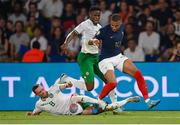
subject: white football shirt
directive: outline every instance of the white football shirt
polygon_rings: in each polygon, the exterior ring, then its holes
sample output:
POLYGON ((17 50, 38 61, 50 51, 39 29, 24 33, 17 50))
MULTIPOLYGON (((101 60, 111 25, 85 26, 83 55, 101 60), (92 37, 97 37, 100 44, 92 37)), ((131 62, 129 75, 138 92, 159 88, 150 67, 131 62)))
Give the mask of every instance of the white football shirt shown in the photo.
POLYGON ((36 105, 34 110, 33 113, 41 112, 42 111, 46 111, 53 114, 60 115, 69 115, 71 114, 69 110, 69 107, 71 103, 70 99, 71 97, 71 95, 67 95, 65 96, 62 92, 61 94, 60 89, 58 85, 56 84, 55 84, 51 86, 48 92, 50 95, 50 97, 49 97, 44 101, 40 99, 36 102, 36 105))
POLYGON ((99 52, 99 48, 97 46, 93 45, 89 45, 88 43, 90 39, 94 38, 97 33, 98 33, 100 28, 101 28, 101 25, 100 24, 94 25, 92 21, 89 19, 86 20, 81 23, 76 27, 75 28, 74 30, 79 34, 82 34, 82 38, 81 41, 82 45, 81 52, 85 53, 96 54, 99 52))

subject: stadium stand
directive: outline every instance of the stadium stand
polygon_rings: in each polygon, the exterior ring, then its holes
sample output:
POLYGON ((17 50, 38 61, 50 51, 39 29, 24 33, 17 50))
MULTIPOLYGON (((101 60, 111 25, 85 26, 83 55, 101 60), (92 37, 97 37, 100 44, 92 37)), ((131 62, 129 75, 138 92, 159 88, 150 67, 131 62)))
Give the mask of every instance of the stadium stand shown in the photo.
MULTIPOLYGON (((143 61, 147 62, 151 61, 155 62, 160 61, 179 61, 178 47, 180 40, 180 0, 0 0, 0 62, 21 62, 24 53, 31 48, 31 44, 33 39, 37 40, 44 45, 43 51, 46 53, 47 58, 47 62, 75 62, 80 45, 78 42, 81 36, 75 41, 72 43, 76 43, 69 46, 69 51, 67 55, 62 54, 60 46, 64 41, 65 36, 77 25, 88 18, 88 9, 93 5, 98 5, 102 11, 102 17, 100 22, 103 26, 107 24, 109 20, 109 16, 113 13, 119 13, 121 16, 126 27, 126 33, 123 44, 121 48, 123 51, 128 49, 128 41, 133 40, 138 47, 143 50, 144 59, 136 60, 139 61, 143 61), (40 32, 40 37, 36 36, 40 32), (19 26, 15 25, 19 23, 19 26)), ((128 54, 126 51, 126 55, 128 58, 128 54)), ((131 54, 129 58, 133 57, 131 54)))

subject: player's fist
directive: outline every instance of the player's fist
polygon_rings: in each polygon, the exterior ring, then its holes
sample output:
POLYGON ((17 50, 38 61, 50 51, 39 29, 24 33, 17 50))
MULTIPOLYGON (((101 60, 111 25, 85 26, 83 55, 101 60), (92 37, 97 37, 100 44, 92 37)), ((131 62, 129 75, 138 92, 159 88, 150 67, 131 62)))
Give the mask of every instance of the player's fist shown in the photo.
POLYGON ((98 47, 101 45, 101 41, 95 38, 90 40, 89 41, 89 45, 94 45, 98 47))
POLYGON ((93 43, 93 45, 99 46, 100 45, 100 41, 97 39, 92 39, 93 43))
POLYGON ((66 83, 66 88, 69 88, 73 86, 74 85, 70 82, 68 83, 66 83))

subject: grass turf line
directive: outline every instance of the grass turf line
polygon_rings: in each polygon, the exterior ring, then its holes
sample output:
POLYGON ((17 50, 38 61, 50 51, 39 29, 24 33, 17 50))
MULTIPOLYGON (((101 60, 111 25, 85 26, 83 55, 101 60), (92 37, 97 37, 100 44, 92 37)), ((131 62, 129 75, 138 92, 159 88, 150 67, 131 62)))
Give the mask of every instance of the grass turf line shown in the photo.
POLYGON ((12 123, 19 124, 51 124, 55 123, 62 124, 105 124, 103 123, 110 124, 180 124, 180 111, 126 111, 117 115, 113 115, 113 113, 111 112, 105 112, 101 114, 97 115, 91 115, 85 116, 81 115, 77 116, 58 116, 52 115, 48 113, 43 113, 39 116, 26 116, 26 112, 24 111, 0 111, 0 124, 14 124, 12 123))

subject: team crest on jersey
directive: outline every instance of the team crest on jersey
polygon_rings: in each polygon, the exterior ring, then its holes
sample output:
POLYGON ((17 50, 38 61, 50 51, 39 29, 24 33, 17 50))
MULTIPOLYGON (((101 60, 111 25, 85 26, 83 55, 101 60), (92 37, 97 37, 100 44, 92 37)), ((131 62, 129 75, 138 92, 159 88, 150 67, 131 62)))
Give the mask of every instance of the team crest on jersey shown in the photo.
POLYGON ((72 113, 76 113, 78 110, 78 105, 74 103, 72 103, 69 108, 69 111, 72 113))
POLYGON ((119 48, 120 46, 120 42, 115 42, 115 47, 119 48))
POLYGON ((87 77, 89 74, 89 72, 86 72, 87 77))

